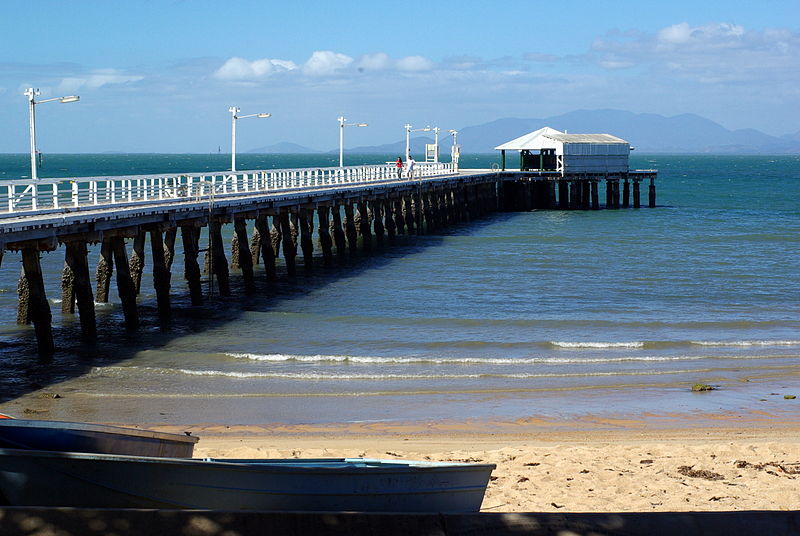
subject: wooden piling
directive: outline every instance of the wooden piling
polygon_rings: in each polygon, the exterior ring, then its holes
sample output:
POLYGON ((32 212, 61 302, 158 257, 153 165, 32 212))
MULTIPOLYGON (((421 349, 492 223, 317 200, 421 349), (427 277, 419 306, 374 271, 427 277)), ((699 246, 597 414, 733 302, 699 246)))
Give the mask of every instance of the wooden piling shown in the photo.
POLYGON ((74 273, 71 267, 65 260, 64 266, 62 271, 61 284, 61 314, 74 314, 75 310, 74 276, 74 273))
POLYGON ((40 261, 40 254, 37 248, 26 247, 22 249, 22 258, 23 268, 28 285, 30 298, 30 319, 34 326, 37 342, 39 356, 51 356, 55 350, 52 332, 52 317, 50 307, 46 297, 40 261))
POLYGON ((261 245, 261 234, 257 225, 255 223, 254 225, 250 245, 250 252, 252 260, 254 265, 260 264, 261 254, 260 255, 261 245))
POLYGON ((255 228, 259 235, 259 245, 264 266, 266 277, 268 281, 275 281, 277 277, 274 250, 272 246, 272 237, 267 215, 263 214, 258 214, 255 221, 255 228))
POLYGON ((579 185, 578 181, 573 180, 569 182, 569 209, 574 210, 580 208, 580 192, 579 185))
POLYGON ((558 183, 558 193, 559 209, 566 210, 570 208, 569 199, 569 185, 567 181, 559 178, 558 183))
POLYGON ((304 269, 308 272, 312 271, 313 267, 313 241, 312 237, 313 221, 313 212, 311 209, 301 208, 298 214, 300 237, 300 244, 303 255, 304 265, 304 269))
POLYGON ((283 238, 282 243, 283 247, 283 251, 286 267, 288 277, 292 278, 296 277, 296 242, 292 239, 293 233, 291 224, 290 215, 288 212, 283 211, 280 215, 280 227, 283 238))
POLYGON ((623 184, 622 203, 622 208, 628 208, 630 205, 630 184, 628 178, 626 177, 623 184))
POLYGON ((108 298, 111 278, 113 270, 113 255, 110 238, 104 237, 102 241, 100 252, 100 257, 96 269, 96 298, 98 303, 108 303, 108 298))
POLYGON ((282 237, 280 219, 280 215, 274 215, 272 219, 272 223, 270 231, 271 241, 271 246, 273 250, 273 257, 278 260, 280 253, 280 249, 282 242, 282 237))
POLYGON ((395 224, 396 234, 401 235, 405 234, 406 220, 404 216, 403 201, 403 195, 393 200, 393 215, 395 224))
POLYGON ((176 238, 177 234, 177 227, 169 227, 164 234, 164 249, 165 263, 167 270, 171 272, 172 264, 174 259, 176 238))
POLYGON ((355 221, 353 206, 351 202, 346 202, 344 205, 344 211, 345 217, 344 221, 345 233, 349 249, 351 255, 357 255, 357 242, 358 234, 355 221))
POLYGON ((365 253, 371 251, 372 247, 372 234, 370 226, 370 221, 368 212, 367 201, 359 201, 357 204, 357 211, 355 221, 362 239, 362 249, 365 253))
POLYGON ((81 328, 82 337, 87 340, 96 340, 96 319, 94 299, 90 278, 90 274, 88 262, 88 250, 86 242, 81 240, 66 242, 66 249, 65 262, 71 268, 74 278, 74 293, 77 304, 81 328))
POLYGON ((329 219, 330 208, 326 206, 319 206, 317 209, 317 216, 319 221, 318 234, 318 238, 323 257, 323 262, 326 267, 330 267, 333 265, 332 240, 330 232, 330 217, 329 219))
POLYGON ((209 225, 210 276, 216 280, 220 296, 227 297, 231 295, 229 277, 229 272, 228 263, 225 254, 224 244, 221 231, 222 223, 218 220, 213 220, 209 225))
POLYGON ((383 203, 384 225, 390 245, 394 245, 396 241, 396 222, 393 213, 394 199, 388 199, 383 203))
POLYGON ((17 325, 26 325, 31 323, 30 289, 28 280, 25 274, 24 267, 21 267, 17 287, 18 301, 16 321, 17 325))
POLYGON ((143 269, 145 262, 145 255, 144 251, 146 235, 144 231, 140 230, 136 235, 133 241, 132 250, 129 263, 129 269, 134 284, 136 295, 140 295, 141 282, 143 269))
POLYGON ((591 208, 594 210, 599 210, 599 203, 598 184, 598 180, 591 180, 591 208))
POLYGON ((420 216, 419 197, 418 193, 412 193, 409 195, 404 196, 404 209, 405 221, 408 235, 421 233, 419 227, 421 220, 420 216))
POLYGON ((377 199, 369 202, 372 210, 373 222, 373 229, 376 240, 376 244, 379 249, 383 246, 385 230, 383 222, 383 203, 381 199, 377 199))
POLYGON ((240 270, 239 255, 239 251, 240 247, 239 242, 239 238, 235 232, 231 240, 231 254, 230 269, 235 270, 240 270))
POLYGON ((116 279, 119 296, 122 304, 125 326, 129 329, 134 329, 139 327, 139 319, 136 301, 136 288, 131 273, 126 250, 124 237, 120 236, 113 236, 110 240, 116 267, 116 279))
POLYGON ((191 303, 194 306, 202 305, 203 301, 202 295, 201 276, 200 268, 198 262, 200 229, 192 225, 183 225, 181 228, 181 235, 184 254, 184 277, 189 287, 191 303))
POLYGON ((620 209, 620 186, 619 181, 620 180, 616 179, 612 181, 613 191, 613 209, 620 209))
POLYGON ((234 233, 237 238, 238 254, 239 266, 242 271, 242 275, 245 291, 248 294, 254 292, 255 286, 253 264, 249 241, 247 234, 247 225, 245 217, 234 216, 234 233))
POLYGON ((634 178, 633 185, 633 208, 640 208, 640 180, 634 178))
POLYGON ((347 242, 344 229, 342 225, 341 210, 340 205, 336 204, 332 207, 331 214, 331 228, 330 228, 336 248, 337 257, 341 260, 345 257, 347 246, 347 242))
POLYGON ((649 208, 656 208, 656 188, 654 179, 651 176, 649 186, 649 208))
POLYGON ((156 227, 150 230, 151 251, 153 259, 153 276, 154 286, 156 293, 158 314, 162 319, 171 317, 170 288, 170 282, 171 276, 166 264, 165 249, 161 229, 156 227))
POLYGON ((581 207, 583 210, 587 210, 591 208, 591 191, 590 193, 591 186, 588 180, 585 179, 581 181, 581 207))

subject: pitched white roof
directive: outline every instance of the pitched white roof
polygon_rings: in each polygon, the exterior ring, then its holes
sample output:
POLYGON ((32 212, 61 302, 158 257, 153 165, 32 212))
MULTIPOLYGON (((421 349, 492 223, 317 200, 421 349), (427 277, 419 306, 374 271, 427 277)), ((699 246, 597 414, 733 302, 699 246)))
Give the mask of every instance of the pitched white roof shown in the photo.
POLYGON ((497 150, 521 150, 535 148, 539 148, 538 146, 533 148, 533 145, 537 145, 532 141, 543 135, 556 134, 563 134, 563 133, 555 129, 548 127, 544 127, 514 139, 494 148, 497 150))
POLYGON ((544 127, 519 137, 496 147, 495 150, 533 150, 545 148, 554 148, 553 141, 563 143, 614 144, 629 144, 625 140, 609 134, 568 134, 549 127, 544 127))

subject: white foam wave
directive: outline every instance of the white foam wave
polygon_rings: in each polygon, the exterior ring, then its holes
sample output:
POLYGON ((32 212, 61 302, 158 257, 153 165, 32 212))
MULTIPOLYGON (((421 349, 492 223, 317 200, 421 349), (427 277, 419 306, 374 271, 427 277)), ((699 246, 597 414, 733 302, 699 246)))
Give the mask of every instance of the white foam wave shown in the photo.
POLYGON ((700 346, 715 347, 762 347, 785 346, 800 346, 800 340, 741 340, 739 341, 691 341, 691 344, 700 346))
POLYGON ((361 364, 392 365, 430 364, 441 365, 496 365, 500 366, 515 365, 545 364, 556 365, 613 363, 632 362, 660 362, 683 361, 703 359, 703 356, 636 356, 587 358, 567 357, 494 358, 460 357, 386 357, 364 356, 318 355, 268 354, 228 353, 230 357, 266 362, 342 363, 361 364))
POLYGON ((643 348, 645 343, 640 341, 620 342, 594 342, 588 341, 576 342, 552 341, 549 343, 556 347, 565 348, 578 349, 583 348, 596 349, 619 348, 643 348))

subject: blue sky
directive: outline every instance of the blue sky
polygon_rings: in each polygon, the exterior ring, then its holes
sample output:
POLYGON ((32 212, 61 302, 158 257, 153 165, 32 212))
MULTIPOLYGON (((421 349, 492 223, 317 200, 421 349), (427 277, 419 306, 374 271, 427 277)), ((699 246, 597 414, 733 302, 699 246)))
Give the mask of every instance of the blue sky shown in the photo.
POLYGON ((346 146, 395 142, 404 136, 403 124, 461 128, 505 117, 545 117, 579 109, 611 108, 666 115, 697 113, 732 129, 753 127, 774 135, 800 132, 800 2, 794 1, 563 1, 358 2, 344 1, 50 1, 24 2, 5 0, 0 33, 0 152, 26 152, 28 141, 25 86, 39 87, 43 98, 79 93, 81 101, 75 104, 46 103, 36 108, 39 145, 44 152, 207 152, 230 148, 230 105, 240 106, 242 113, 271 112, 271 119, 240 121, 237 144, 241 151, 286 140, 328 151, 338 145, 337 115, 371 126, 347 131, 346 146))

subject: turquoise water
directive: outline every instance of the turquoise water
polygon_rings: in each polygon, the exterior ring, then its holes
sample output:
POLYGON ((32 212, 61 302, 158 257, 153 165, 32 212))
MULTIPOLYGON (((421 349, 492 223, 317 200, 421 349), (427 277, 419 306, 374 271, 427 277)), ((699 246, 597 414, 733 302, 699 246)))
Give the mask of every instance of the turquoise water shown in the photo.
MULTIPOLYGON (((501 213, 433 235, 400 237, 397 245, 326 270, 269 286, 260 276, 257 296, 215 297, 205 309, 191 309, 182 276, 180 250, 173 269, 173 297, 178 309, 171 326, 158 325, 151 279, 146 274, 140 304, 145 326, 134 334, 125 333, 114 288, 111 304, 97 307, 102 338, 95 347, 82 346, 75 336, 77 319, 61 317, 57 301, 63 251, 44 255, 46 279, 60 351, 49 364, 36 362, 31 328, 14 326, 18 257, 6 254, 0 273, 0 409, 20 411, 20 395, 40 389, 56 390, 64 396, 52 410, 57 417, 116 415, 119 422, 148 415, 149 421, 258 423, 491 418, 513 419, 533 415, 562 417, 608 412, 632 415, 644 412, 746 412, 754 409, 794 417, 798 406, 778 395, 800 393, 800 206, 800 156, 658 156, 636 155, 631 167, 658 169, 658 209, 501 213), (721 390, 699 396, 688 391, 695 382, 711 383, 721 390)), ((44 177, 224 169, 227 155, 53 155, 46 158, 44 177)), ((240 155, 240 168, 325 166, 331 155, 240 155)), ((0 155, 0 177, 19 178, 27 163, 23 155, 0 155)), ((352 164, 385 162, 397 155, 349 155, 352 164)), ((462 159, 463 167, 490 167, 495 156, 472 156, 462 159)))

